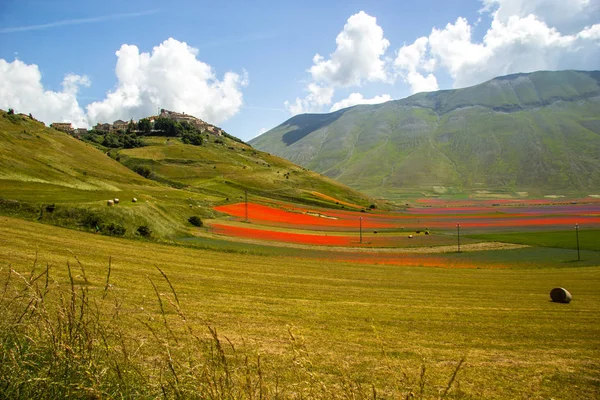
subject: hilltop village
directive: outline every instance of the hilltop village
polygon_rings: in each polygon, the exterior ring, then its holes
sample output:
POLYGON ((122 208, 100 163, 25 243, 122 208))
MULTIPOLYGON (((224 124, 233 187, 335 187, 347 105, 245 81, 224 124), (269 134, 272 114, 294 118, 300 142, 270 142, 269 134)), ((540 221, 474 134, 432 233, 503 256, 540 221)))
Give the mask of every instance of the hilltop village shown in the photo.
POLYGON ((213 134, 217 136, 222 136, 224 132, 221 128, 217 127, 191 115, 170 111, 162 108, 159 115, 146 118, 136 121, 132 119, 129 121, 117 120, 112 123, 98 123, 91 129, 74 127, 72 123, 64 122, 53 122, 50 126, 55 129, 59 130, 74 136, 79 137, 93 131, 100 133, 135 133, 143 131, 139 126, 139 121, 147 121, 150 125, 150 130, 152 133, 156 121, 160 118, 168 119, 178 123, 187 123, 198 131, 213 134))

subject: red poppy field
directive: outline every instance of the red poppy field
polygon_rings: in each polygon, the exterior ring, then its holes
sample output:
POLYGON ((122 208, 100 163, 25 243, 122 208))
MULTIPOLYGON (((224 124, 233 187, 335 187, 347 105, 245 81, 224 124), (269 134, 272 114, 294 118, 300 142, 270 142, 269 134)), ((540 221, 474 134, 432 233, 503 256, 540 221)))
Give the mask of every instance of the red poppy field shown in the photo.
MULTIPOLYGON (((280 208, 252 203, 238 203, 214 208, 240 221, 244 221, 247 215, 249 223, 264 226, 311 231, 310 234, 285 234, 275 229, 270 231, 242 228, 226 228, 222 225, 214 231, 227 236, 242 237, 252 237, 263 240, 325 245, 350 246, 358 244, 356 233, 362 228, 363 232, 377 230, 384 232, 404 232, 420 230, 454 231, 458 222, 463 230, 490 231, 508 231, 546 229, 570 229, 576 225, 591 228, 600 227, 600 202, 560 205, 549 205, 545 204, 536 206, 532 203, 521 207, 500 207, 483 204, 479 205, 441 207, 409 208, 401 212, 359 212, 302 208, 290 205, 280 208), (353 232, 353 236, 314 234, 314 231, 337 232, 353 232)), ((382 246, 390 246, 390 240, 382 236, 374 240, 382 246)))

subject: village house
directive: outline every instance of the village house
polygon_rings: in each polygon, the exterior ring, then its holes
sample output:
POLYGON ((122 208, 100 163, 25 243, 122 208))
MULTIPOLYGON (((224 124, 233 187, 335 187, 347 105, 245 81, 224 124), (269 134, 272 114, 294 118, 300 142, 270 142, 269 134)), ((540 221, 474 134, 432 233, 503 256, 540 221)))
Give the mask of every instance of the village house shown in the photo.
POLYGON ((50 126, 55 129, 71 134, 74 130, 71 123, 55 122, 53 122, 50 126))
POLYGON ((129 123, 125 121, 121 120, 117 120, 115 121, 114 121, 112 126, 113 130, 118 131, 120 130, 124 132, 127 131, 129 123))
POLYGON ((94 130, 98 131, 109 132, 112 130, 112 126, 110 124, 106 123, 102 124, 103 123, 97 123, 97 124, 94 128, 94 130))
POLYGON ((81 135, 87 134, 88 132, 89 131, 85 128, 76 128, 74 131, 73 135, 79 137, 81 135))
POLYGON ((186 122, 195 127, 201 131, 206 131, 215 135, 220 136, 222 135, 222 129, 221 129, 202 120, 193 116, 183 113, 179 113, 163 109, 162 108, 159 117, 168 118, 180 123, 182 122, 186 122))

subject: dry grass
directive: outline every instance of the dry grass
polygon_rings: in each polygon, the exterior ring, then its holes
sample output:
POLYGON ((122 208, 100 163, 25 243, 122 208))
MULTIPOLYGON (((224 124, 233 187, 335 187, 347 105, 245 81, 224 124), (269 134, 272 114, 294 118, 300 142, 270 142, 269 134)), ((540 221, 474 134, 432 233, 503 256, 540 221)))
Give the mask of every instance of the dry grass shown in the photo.
POLYGON ((593 398, 598 395, 600 347, 600 267, 576 267, 527 270, 454 270, 354 264, 277 256, 266 257, 189 249, 94 235, 6 218, 0 218, 0 251, 3 298, 0 314, 3 353, 2 374, 6 397, 160 397, 164 391, 168 397, 243 398, 356 398, 420 398, 439 398, 446 392, 446 398, 593 398), (564 286, 574 295, 570 305, 560 305, 548 301, 551 287, 564 286), (57 391, 42 396, 39 388, 57 391), (458 362, 468 353, 455 377, 458 362))

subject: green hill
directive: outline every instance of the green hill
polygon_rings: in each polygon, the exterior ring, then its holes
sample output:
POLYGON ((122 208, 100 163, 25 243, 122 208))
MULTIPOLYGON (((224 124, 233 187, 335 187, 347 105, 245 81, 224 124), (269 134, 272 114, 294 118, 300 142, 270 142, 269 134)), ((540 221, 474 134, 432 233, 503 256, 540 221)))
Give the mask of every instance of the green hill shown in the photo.
POLYGON ((241 201, 247 191, 250 201, 260 202, 274 199, 332 207, 342 207, 330 198, 367 207, 373 202, 370 198, 337 182, 272 155, 258 151, 230 137, 212 135, 199 146, 185 144, 177 137, 143 137, 146 146, 133 149, 107 149, 84 142, 23 115, 12 115, 0 110, 0 213, 89 230, 100 228, 103 233, 114 233, 112 226, 123 226, 126 236, 136 235, 139 226, 148 226, 156 238, 172 238, 186 235, 191 227, 188 221, 189 216, 214 217, 213 206, 241 201), (121 201, 117 206, 107 206, 107 200, 117 198, 121 201), (133 170, 145 173, 146 178, 133 170))
POLYGON ((276 154, 372 195, 394 198, 412 191, 446 193, 478 191, 499 193, 528 192, 532 195, 563 193, 589 194, 600 187, 600 72, 563 71, 508 75, 468 88, 416 94, 408 98, 376 105, 360 105, 328 114, 307 114, 294 117, 250 142, 256 148, 276 154))

